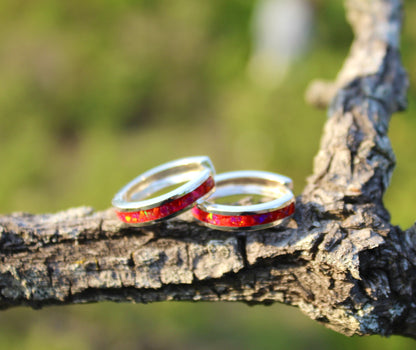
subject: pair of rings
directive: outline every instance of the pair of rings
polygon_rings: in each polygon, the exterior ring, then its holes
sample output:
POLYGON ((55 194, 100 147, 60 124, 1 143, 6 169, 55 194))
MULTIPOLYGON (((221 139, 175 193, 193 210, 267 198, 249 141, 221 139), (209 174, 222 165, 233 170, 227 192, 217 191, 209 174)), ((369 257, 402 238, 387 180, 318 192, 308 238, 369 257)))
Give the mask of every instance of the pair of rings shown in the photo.
POLYGON ((167 163, 152 169, 138 176, 121 189, 113 198, 112 203, 119 219, 124 222, 136 226, 150 225, 176 216, 192 208, 192 213, 195 218, 207 226, 212 228, 230 231, 239 230, 257 230, 277 225, 285 218, 293 214, 295 209, 295 199, 291 190, 292 186, 292 180, 285 176, 273 173, 261 171, 236 171, 215 175, 215 169, 210 159, 205 156, 200 156, 181 159, 167 163), (246 205, 220 204, 225 200, 232 200, 241 195, 260 196, 263 201, 246 205))

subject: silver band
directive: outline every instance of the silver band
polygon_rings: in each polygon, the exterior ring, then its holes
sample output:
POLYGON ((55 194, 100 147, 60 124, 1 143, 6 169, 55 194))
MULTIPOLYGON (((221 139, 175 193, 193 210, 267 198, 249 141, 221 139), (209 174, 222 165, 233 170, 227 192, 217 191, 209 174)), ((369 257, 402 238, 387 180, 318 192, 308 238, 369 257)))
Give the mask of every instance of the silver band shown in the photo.
POLYGON ((220 174, 215 177, 216 189, 214 193, 207 199, 197 201, 197 205, 193 212, 194 216, 203 221, 207 225, 214 228, 225 230, 247 230, 260 229, 273 226, 282 221, 282 217, 292 215, 294 208, 294 203, 295 199, 291 190, 292 186, 292 180, 285 176, 269 172, 261 171, 234 171, 220 174), (229 196, 242 194, 266 196, 272 198, 269 201, 256 204, 244 205, 230 205, 216 203, 215 200, 229 196), (227 226, 232 220, 237 221, 239 217, 248 219, 248 223, 241 222, 241 226, 227 226), (247 226, 251 221, 252 225, 247 226), (284 208, 288 208, 287 212, 284 208), (262 214, 266 214, 263 218, 262 214))
MULTIPOLYGON (((213 178, 215 174, 215 169, 209 157, 205 156, 199 156, 185 158, 169 162, 154 168, 138 176, 121 189, 113 198, 112 203, 116 210, 123 213, 142 211, 155 208, 160 207, 175 200, 179 200, 185 196, 189 200, 189 194, 191 194, 207 181, 213 178), (166 193, 152 198, 148 198, 153 194, 166 188, 174 185, 180 185, 180 186, 166 193)), ((183 209, 189 209, 188 205, 183 209)), ((170 213, 169 217, 175 216, 170 213)), ((175 212, 175 215, 180 214, 175 212)))

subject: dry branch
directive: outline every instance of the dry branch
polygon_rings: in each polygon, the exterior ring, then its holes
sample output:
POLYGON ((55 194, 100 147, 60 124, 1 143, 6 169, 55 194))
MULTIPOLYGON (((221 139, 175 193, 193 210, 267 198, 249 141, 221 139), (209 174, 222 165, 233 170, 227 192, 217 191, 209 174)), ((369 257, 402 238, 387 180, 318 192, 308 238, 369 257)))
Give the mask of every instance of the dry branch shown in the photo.
POLYGON ((387 134, 388 124, 392 113, 405 108, 407 78, 401 64, 399 52, 399 35, 402 18, 402 9, 400 0, 346 0, 348 19, 356 35, 350 53, 335 83, 322 85, 310 94, 318 105, 332 100, 319 152, 315 159, 314 172, 298 201, 295 216, 279 227, 259 232, 230 234, 201 227, 187 216, 144 229, 126 227, 118 222, 111 211, 96 212, 88 208, 78 208, 51 215, 33 215, 18 213, 0 217, 0 307, 4 309, 17 305, 40 306, 92 302, 103 300, 147 302, 163 300, 179 300, 240 301, 252 304, 280 302, 297 306, 310 317, 343 334, 398 334, 416 337, 416 304, 412 293, 416 283, 416 225, 404 232, 390 224, 389 215, 382 203, 382 196, 389 183, 395 160, 387 134))

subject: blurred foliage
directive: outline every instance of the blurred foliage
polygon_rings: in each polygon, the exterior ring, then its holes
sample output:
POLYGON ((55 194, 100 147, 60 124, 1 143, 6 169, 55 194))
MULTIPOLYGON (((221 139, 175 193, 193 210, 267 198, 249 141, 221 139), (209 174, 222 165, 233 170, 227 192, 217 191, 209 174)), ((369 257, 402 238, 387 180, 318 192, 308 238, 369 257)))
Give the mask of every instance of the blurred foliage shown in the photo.
MULTIPOLYGON (((235 0, 200 2, 181 0, 170 2, 160 0, 54 1, 5 0, 0 3, 0 211, 54 211, 77 205, 91 205, 99 209, 108 208, 112 196, 124 183, 148 168, 182 156, 204 154, 211 156, 219 172, 235 169, 254 168, 281 172, 294 178, 297 194, 301 191, 312 168, 312 159, 317 150, 325 113, 307 106, 302 98, 305 88, 313 78, 334 78, 347 52, 352 35, 346 23, 340 2, 316 1, 316 26, 310 52, 295 63, 290 76, 281 87, 269 91, 253 84, 245 74, 251 49, 249 23, 254 1, 235 0)), ((123 305, 103 303, 96 305, 50 308, 39 311, 16 309, 0 313, 0 349, 7 349, 254 349, 290 348, 303 349, 411 349, 414 342, 404 338, 347 338, 324 328, 302 315, 299 310, 279 305, 252 308, 238 304, 211 304, 165 303, 149 305, 123 305)), ((414 102, 416 73, 416 28, 409 19, 404 26, 403 58, 410 75, 409 111, 393 117, 390 136, 397 154, 398 165, 386 198, 394 222, 405 227, 413 223, 413 208, 416 189, 413 180, 416 151, 413 134, 416 130, 414 102)), ((416 4, 408 0, 406 4, 407 19, 416 15, 416 4)))

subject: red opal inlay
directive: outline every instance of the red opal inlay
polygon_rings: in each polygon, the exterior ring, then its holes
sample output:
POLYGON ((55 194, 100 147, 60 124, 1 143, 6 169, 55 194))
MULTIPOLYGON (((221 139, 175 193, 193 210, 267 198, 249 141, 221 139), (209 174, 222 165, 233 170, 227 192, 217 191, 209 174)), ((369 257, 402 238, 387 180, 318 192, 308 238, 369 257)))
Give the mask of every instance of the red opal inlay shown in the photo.
POLYGON ((193 191, 183 196, 172 201, 155 208, 144 210, 140 210, 132 212, 115 211, 119 219, 126 223, 142 223, 160 219, 175 213, 187 207, 206 194, 214 187, 214 181, 212 177, 209 177, 208 179, 193 191))
POLYGON ((282 219, 289 216, 293 214, 295 210, 295 203, 293 202, 287 206, 268 213, 260 214, 238 215, 225 215, 209 213, 202 210, 195 206, 192 210, 193 216, 199 220, 216 226, 235 227, 248 227, 266 224, 282 219))

